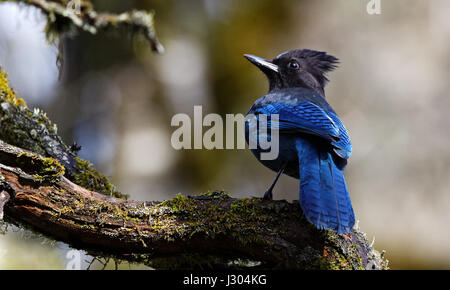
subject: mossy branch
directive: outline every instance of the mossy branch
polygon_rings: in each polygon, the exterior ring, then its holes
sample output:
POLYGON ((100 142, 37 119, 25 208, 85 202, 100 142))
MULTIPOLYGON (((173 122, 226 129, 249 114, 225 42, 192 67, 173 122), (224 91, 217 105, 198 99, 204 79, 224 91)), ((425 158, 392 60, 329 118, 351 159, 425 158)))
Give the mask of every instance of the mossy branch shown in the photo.
POLYGON ((25 102, 9 87, 6 74, 0 70, 0 140, 0 182, 0 214, 9 222, 26 226, 72 246, 94 253, 147 264, 157 268, 169 268, 224 267, 239 268, 251 266, 261 268, 338 269, 387 269, 387 261, 368 244, 364 234, 357 230, 348 235, 338 235, 331 231, 319 231, 306 221, 297 202, 291 203, 284 201, 265 201, 261 199, 235 199, 222 192, 215 192, 196 197, 178 196, 171 200, 160 202, 155 201, 147 202, 129 201, 111 196, 123 197, 105 177, 93 169, 89 163, 78 158, 75 151, 64 143, 57 134, 57 128, 42 111, 28 109, 25 102))
POLYGON ((154 27, 154 12, 135 10, 119 14, 101 13, 94 10, 93 6, 89 1, 83 0, 0 0, 0 2, 21 2, 25 4, 39 8, 47 17, 48 21, 46 30, 49 40, 57 38, 65 33, 73 33, 80 30, 95 34, 99 31, 112 30, 117 30, 121 28, 126 28, 134 33, 141 34, 149 42, 151 47, 154 52, 162 53, 165 49, 160 43, 156 35, 154 27))
POLYGON ((77 157, 76 146, 67 146, 57 134, 57 126, 49 120, 45 112, 38 109, 31 110, 27 106, 25 101, 17 96, 15 92, 9 86, 7 75, 0 67, 0 139, 9 144, 20 147, 34 153, 57 160, 65 169, 65 176, 72 181, 81 186, 94 191, 120 198, 127 198, 127 194, 119 193, 106 176, 95 170, 89 162, 77 157))
POLYGON ((262 268, 317 269, 381 269, 387 267, 386 263, 368 243, 363 234, 356 230, 348 235, 338 235, 331 231, 319 231, 306 221, 298 204, 284 201, 267 201, 256 198, 235 199, 222 192, 214 192, 198 197, 178 196, 174 199, 162 202, 148 202, 126 201, 89 191, 71 182, 63 176, 64 172, 60 164, 0 141, 0 191, 7 202, 4 208, 5 219, 10 222, 26 225, 39 232, 79 248, 126 260, 145 263, 158 268, 190 268, 211 266, 216 267, 240 267, 244 264, 262 268), (233 264, 238 259, 252 262, 233 264))

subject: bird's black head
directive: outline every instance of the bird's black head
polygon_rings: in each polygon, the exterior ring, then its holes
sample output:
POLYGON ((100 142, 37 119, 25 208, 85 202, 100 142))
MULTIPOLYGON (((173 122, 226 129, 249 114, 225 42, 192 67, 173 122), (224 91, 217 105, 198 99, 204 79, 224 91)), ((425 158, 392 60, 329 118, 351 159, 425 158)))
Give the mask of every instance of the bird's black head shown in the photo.
POLYGON ((244 55, 247 59, 263 71, 268 78, 270 86, 269 91, 276 89, 290 88, 299 87, 312 89, 324 95, 324 87, 328 81, 326 73, 336 68, 338 63, 338 59, 324 52, 304 49, 302 50, 292 50, 281 54, 271 61, 252 55, 244 55))

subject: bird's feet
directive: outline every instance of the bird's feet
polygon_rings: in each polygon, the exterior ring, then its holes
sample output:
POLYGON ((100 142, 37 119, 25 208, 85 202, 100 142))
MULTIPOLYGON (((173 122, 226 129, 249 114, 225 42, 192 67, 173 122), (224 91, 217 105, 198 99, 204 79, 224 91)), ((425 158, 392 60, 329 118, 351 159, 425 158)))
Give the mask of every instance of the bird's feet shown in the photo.
POLYGON ((272 190, 267 190, 269 191, 266 191, 263 197, 264 200, 273 200, 273 195, 272 190))

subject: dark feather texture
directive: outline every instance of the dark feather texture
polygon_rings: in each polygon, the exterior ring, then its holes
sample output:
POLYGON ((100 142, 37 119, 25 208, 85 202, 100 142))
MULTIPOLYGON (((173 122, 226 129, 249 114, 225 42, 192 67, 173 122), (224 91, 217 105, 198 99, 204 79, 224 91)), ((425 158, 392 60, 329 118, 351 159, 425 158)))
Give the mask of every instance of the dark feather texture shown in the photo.
POLYGON ((309 65, 309 68, 313 74, 315 76, 321 80, 319 81, 322 85, 324 87, 328 81, 325 75, 326 73, 336 69, 340 61, 335 57, 324 52, 310 50, 306 49, 294 51, 294 55, 296 52, 300 57, 305 59, 309 65))

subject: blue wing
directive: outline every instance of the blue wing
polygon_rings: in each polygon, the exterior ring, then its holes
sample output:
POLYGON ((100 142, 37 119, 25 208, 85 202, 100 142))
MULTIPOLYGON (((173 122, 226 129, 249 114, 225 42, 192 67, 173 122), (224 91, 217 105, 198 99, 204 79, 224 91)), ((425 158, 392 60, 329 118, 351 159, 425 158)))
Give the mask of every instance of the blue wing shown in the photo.
POLYGON ((352 145, 347 131, 344 125, 336 114, 330 112, 328 115, 331 117, 337 126, 339 130, 339 140, 331 143, 335 148, 334 151, 341 157, 345 159, 349 158, 352 152, 352 145))
POLYGON ((316 105, 310 102, 304 102, 295 106, 278 103, 269 104, 255 110, 255 113, 260 113, 268 115, 276 114, 279 115, 279 130, 287 132, 302 132, 316 135, 331 141, 337 141, 339 137, 339 130, 334 121, 327 115, 325 111, 316 105))
MULTIPOLYGON (((332 112, 327 113, 318 106, 309 101, 294 105, 288 105, 280 103, 274 103, 263 106, 254 110, 255 113, 260 113, 268 115, 275 114, 279 114, 279 122, 278 126, 281 131, 288 132, 301 132, 319 136, 329 141, 335 148, 336 154, 345 159, 349 158, 352 151, 352 147, 350 141, 346 128, 336 114, 332 112)), ((269 121, 269 126, 271 126, 270 119, 269 121)))

